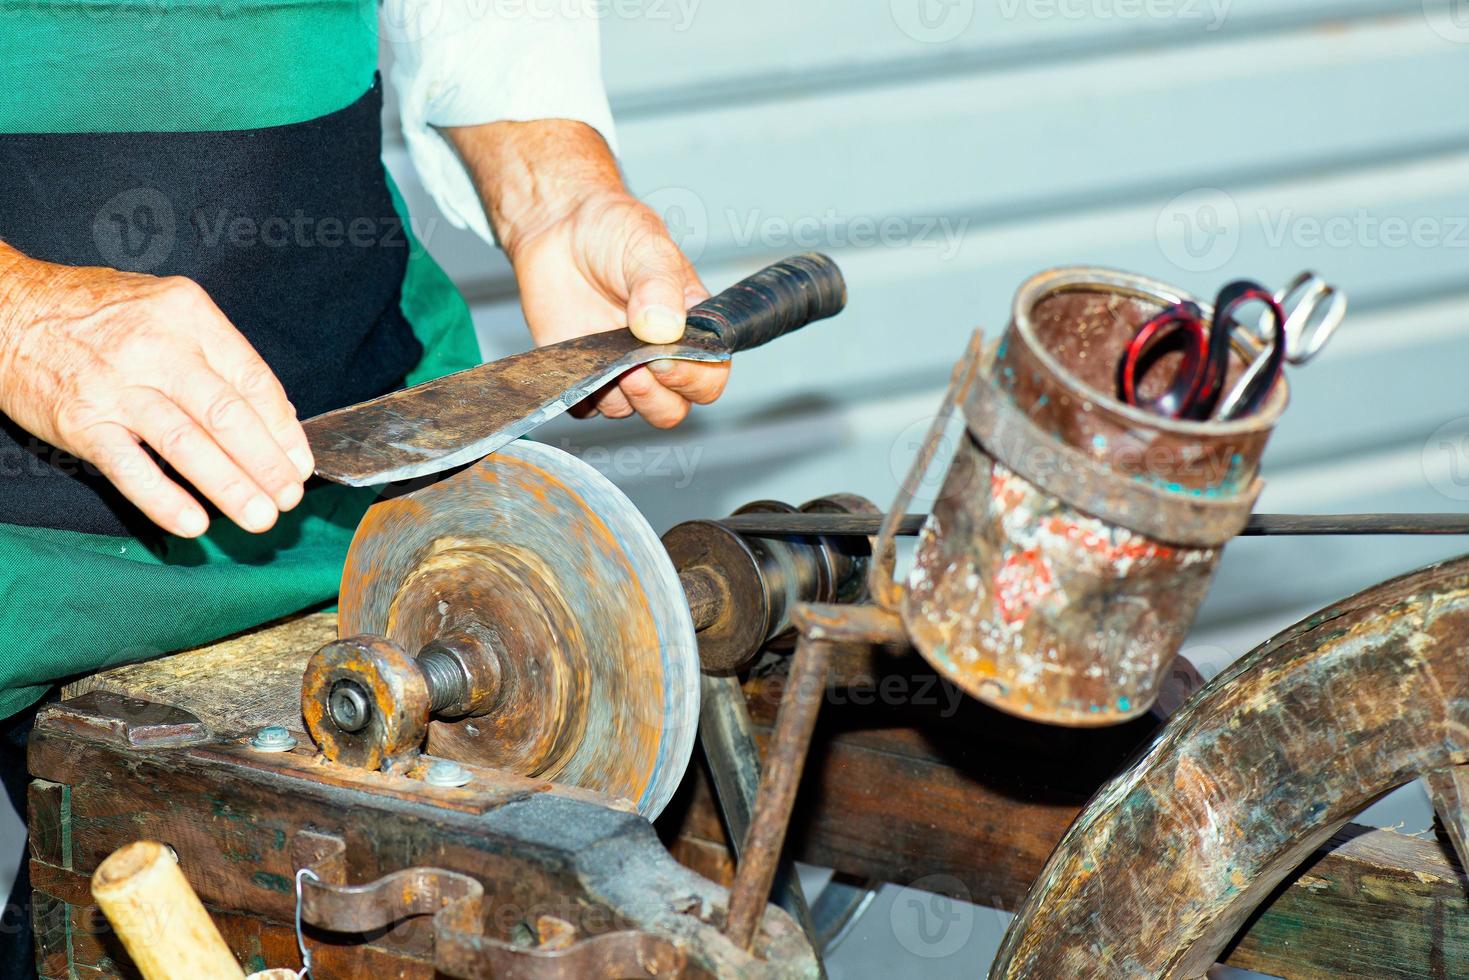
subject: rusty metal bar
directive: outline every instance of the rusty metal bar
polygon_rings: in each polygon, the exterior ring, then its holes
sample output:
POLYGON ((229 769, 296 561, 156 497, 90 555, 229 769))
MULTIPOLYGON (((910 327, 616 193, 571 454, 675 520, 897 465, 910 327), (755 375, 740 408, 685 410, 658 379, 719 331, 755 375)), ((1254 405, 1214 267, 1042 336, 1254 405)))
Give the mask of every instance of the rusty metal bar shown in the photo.
POLYGON ((301 881, 301 919, 327 931, 358 934, 380 930, 406 918, 433 915, 435 970, 440 974, 465 980, 504 980, 616 980, 631 976, 670 980, 684 974, 686 954, 664 937, 637 930, 624 930, 583 937, 567 922, 545 915, 536 924, 544 934, 540 947, 522 947, 483 935, 484 887, 471 876, 432 867, 416 867, 389 874, 365 885, 349 886, 313 876, 301 881))
MULTIPOLYGON (((716 791, 715 796, 738 862, 744 857, 743 849, 757 801, 761 770, 760 758, 747 703, 739 679, 733 675, 705 675, 701 676, 702 694, 700 722, 700 741, 716 791)), ((811 942, 819 964, 821 950, 811 912, 791 861, 783 861, 778 864, 775 883, 776 903, 795 919, 811 942)))
POLYGON ((1240 536, 1355 535, 1456 535, 1469 534, 1469 513, 1406 513, 1377 513, 1305 515, 1297 514, 1254 514, 1240 536))
MULTIPOLYGON (((1469 535, 1469 513, 1405 513, 1311 514, 1253 514, 1238 536, 1403 535, 1469 535)), ((714 522, 743 534, 758 535, 784 535, 873 536, 882 529, 884 518, 874 515, 846 515, 811 513, 772 514, 737 514, 714 522)), ((912 536, 919 533, 926 518, 924 514, 915 513, 902 516, 895 524, 894 533, 899 536, 912 536)))
POLYGON ((792 621, 802 636, 815 640, 822 640, 840 644, 878 644, 890 646, 908 646, 908 634, 898 614, 874 605, 843 605, 820 603, 804 603, 793 609, 792 621))
MULTIPOLYGON (((794 513, 744 513, 718 519, 715 523, 746 535, 830 535, 873 536, 881 531, 885 519, 882 515, 864 514, 840 514, 798 512, 794 513)), ((899 536, 912 536, 918 534, 926 518, 924 514, 912 513, 899 517, 894 532, 899 536)))
POLYGON ((381 930, 403 919, 449 911, 447 919, 462 928, 479 929, 484 892, 480 882, 466 875, 431 867, 414 867, 386 875, 369 883, 352 886, 307 877, 301 884, 301 915, 304 921, 330 932, 359 934, 381 930))
POLYGON ((700 566, 679 571, 679 578, 689 605, 691 615, 696 632, 707 628, 717 622, 728 599, 726 593, 714 571, 706 567, 700 566))
POLYGON ((935 461, 945 431, 955 414, 980 366, 983 343, 983 334, 976 330, 971 336, 965 352, 952 370, 950 382, 918 453, 891 506, 873 543, 871 560, 868 572, 868 591, 874 601, 884 608, 895 609, 901 600, 902 588, 894 579, 896 560, 895 538, 905 518, 905 513, 923 478, 935 461))
POLYGON ((794 656, 785 695, 781 703, 761 778, 755 809, 745 840, 730 897, 726 933, 740 949, 750 949, 778 867, 792 809, 825 688, 832 651, 831 642, 801 637, 794 656))
POLYGON ((465 931, 439 931, 436 940, 435 967, 441 975, 467 980, 617 980, 634 977, 644 980, 675 980, 686 975, 687 955, 667 939, 644 932, 628 930, 591 936, 562 947, 548 946, 523 948, 465 931))

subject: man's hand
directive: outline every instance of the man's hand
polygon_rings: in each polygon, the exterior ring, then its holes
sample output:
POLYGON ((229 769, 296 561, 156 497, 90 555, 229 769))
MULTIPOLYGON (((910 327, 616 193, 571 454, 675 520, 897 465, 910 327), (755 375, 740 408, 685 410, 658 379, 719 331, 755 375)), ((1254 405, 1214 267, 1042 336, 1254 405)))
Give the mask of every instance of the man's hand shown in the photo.
POLYGON ((263 532, 303 498, 303 483, 314 468, 308 442, 284 391, 266 364, 199 286, 188 279, 168 279, 101 268, 75 268, 34 261, 0 244, 0 411, 37 437, 91 463, 152 521, 177 536, 196 537, 209 527, 205 508, 169 477, 141 446, 146 443, 231 519, 248 531, 263 532))
MULTIPOLYGON (((627 193, 606 142, 591 127, 564 119, 527 123, 503 122, 444 130, 466 164, 483 198, 491 223, 514 266, 531 335, 538 346, 626 326, 648 343, 671 343, 683 335, 686 310, 709 296, 658 215, 627 193)), ((656 427, 673 427, 686 416, 692 403, 706 404, 719 397, 727 381, 729 365, 667 360, 631 371, 594 399, 595 409, 612 418, 626 417, 636 411, 656 427)))

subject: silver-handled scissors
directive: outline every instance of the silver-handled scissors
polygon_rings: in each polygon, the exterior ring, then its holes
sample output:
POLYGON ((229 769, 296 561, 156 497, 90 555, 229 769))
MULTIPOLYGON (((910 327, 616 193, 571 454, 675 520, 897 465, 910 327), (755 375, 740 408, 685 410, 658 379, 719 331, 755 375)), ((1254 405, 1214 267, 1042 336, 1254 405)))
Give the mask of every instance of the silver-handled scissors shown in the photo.
MULTIPOLYGON (((1346 296, 1312 271, 1301 272, 1287 287, 1274 295, 1286 318, 1283 331, 1286 344, 1286 360, 1293 365, 1304 365, 1320 352, 1344 320, 1347 304, 1346 296)), ((1271 342, 1256 327, 1246 326, 1245 336, 1257 353, 1244 373, 1220 403, 1215 415, 1215 419, 1226 420, 1236 418, 1243 396, 1257 375, 1268 368, 1271 342)))

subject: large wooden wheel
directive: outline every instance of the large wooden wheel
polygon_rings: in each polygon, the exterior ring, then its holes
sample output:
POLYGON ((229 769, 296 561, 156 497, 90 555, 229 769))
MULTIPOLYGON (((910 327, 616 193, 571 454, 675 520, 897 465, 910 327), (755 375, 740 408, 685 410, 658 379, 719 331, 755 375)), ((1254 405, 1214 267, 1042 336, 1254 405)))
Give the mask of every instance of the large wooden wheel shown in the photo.
MULTIPOLYGON (((1454 776, 1442 774, 1469 758, 1469 560, 1467 556, 1388 581, 1329 607, 1275 636, 1218 677, 1168 723, 1152 746, 1126 771, 1103 787, 1077 818, 1029 891, 992 970, 992 978, 1126 977, 1201 978, 1254 911, 1283 879, 1355 814, 1387 792, 1424 774, 1436 774, 1435 799, 1448 826, 1458 826, 1454 776)), ((1442 950, 1438 963, 1423 965, 1421 976, 1469 976, 1462 946, 1442 950)))

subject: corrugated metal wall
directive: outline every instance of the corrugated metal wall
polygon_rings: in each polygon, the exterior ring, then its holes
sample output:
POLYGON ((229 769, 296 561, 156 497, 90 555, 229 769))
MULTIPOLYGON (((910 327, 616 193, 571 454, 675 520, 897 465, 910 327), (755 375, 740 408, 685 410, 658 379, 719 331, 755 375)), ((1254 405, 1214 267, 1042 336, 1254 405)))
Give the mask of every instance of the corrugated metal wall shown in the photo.
MULTIPOLYGON (((540 437, 583 454, 627 490, 659 529, 767 496, 798 502, 830 491, 857 491, 884 505, 892 496, 971 329, 1000 330, 1015 286, 1040 269, 1059 264, 1104 264, 1150 274, 1207 295, 1227 278, 1252 276, 1278 286, 1303 267, 1318 270, 1351 295, 1349 322, 1321 359, 1293 374, 1294 402, 1266 458, 1266 511, 1462 509, 1469 493, 1469 10, 1445 0, 622 0, 601 2, 607 79, 620 123, 623 165, 634 188, 661 209, 714 290, 782 254, 818 247, 839 259, 852 294, 844 317, 738 359, 727 397, 669 435, 634 422, 555 423, 540 437)), ((1190 652, 1209 674, 1305 610, 1393 573, 1469 548, 1461 539, 1242 539, 1231 545, 1190 652)), ((471 300, 486 357, 501 356, 527 345, 507 265, 497 253, 436 219, 397 144, 388 157, 414 205, 420 230, 471 300)), ((569 6, 566 0, 528 0, 518 11, 569 6)))

